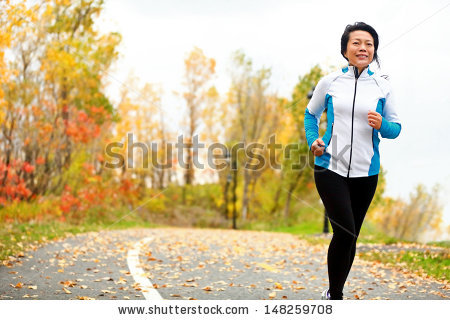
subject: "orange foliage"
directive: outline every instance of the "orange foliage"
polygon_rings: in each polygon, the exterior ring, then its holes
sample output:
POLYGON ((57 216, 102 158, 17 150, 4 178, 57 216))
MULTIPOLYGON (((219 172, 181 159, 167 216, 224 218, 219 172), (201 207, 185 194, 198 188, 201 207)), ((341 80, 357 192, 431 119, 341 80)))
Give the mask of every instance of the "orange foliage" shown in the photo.
POLYGON ((26 162, 22 162, 17 160, 13 160, 10 164, 6 164, 0 159, 0 178, 2 183, 0 185, 0 204, 5 205, 9 201, 15 201, 29 198, 31 196, 31 192, 26 186, 25 181, 23 177, 24 174, 33 172, 34 168, 35 167, 26 162))

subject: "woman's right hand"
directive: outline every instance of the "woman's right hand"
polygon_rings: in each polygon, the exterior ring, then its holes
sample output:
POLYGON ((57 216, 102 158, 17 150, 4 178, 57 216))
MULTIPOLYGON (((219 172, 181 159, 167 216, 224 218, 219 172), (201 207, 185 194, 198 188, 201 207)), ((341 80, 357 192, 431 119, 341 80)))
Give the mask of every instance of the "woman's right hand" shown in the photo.
POLYGON ((311 150, 314 155, 315 156, 319 156, 323 155, 325 149, 325 145, 322 139, 319 138, 315 140, 311 146, 311 150))

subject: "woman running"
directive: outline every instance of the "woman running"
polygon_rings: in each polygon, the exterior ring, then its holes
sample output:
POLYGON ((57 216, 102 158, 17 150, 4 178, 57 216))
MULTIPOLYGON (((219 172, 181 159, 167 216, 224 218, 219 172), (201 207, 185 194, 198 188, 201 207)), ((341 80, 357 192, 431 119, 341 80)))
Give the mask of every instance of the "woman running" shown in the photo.
POLYGON ((392 139, 397 137, 401 130, 401 125, 395 109, 396 107, 389 82, 384 78, 371 71, 368 65, 375 60, 379 66, 377 51, 379 43, 377 32, 370 26, 361 21, 346 27, 341 39, 341 53, 348 62, 348 66, 322 78, 317 85, 305 112, 304 125, 308 144, 315 157, 314 175, 316 187, 324 205, 333 229, 333 236, 328 249, 327 261, 328 265, 329 287, 322 294, 322 299, 342 300, 344 285, 351 268, 355 255, 357 239, 365 216, 376 190, 380 165, 379 136, 392 139), (323 138, 319 137, 319 120, 324 109, 327 114, 327 128, 323 138))

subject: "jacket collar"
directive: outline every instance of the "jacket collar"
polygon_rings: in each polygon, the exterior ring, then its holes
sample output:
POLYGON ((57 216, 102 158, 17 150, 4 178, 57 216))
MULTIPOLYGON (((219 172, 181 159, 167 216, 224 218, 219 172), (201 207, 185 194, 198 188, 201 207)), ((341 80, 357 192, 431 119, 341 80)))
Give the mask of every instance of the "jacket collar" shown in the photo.
POLYGON ((370 70, 370 66, 366 67, 358 77, 358 69, 355 67, 351 65, 345 66, 342 70, 343 73, 348 73, 349 76, 353 78, 364 78, 372 76, 374 73, 374 72, 370 70))

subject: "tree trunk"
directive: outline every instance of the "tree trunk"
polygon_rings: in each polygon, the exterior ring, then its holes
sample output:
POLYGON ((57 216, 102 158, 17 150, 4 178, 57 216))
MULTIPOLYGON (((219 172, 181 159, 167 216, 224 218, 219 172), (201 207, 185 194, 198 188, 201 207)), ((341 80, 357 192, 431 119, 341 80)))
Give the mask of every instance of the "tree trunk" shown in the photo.
POLYGON ((249 204, 248 189, 249 185, 250 175, 248 172, 248 170, 244 168, 244 174, 243 191, 242 210, 242 220, 245 221, 246 221, 248 212, 249 204))
POLYGON ((271 210, 270 211, 270 215, 273 216, 279 208, 279 202, 283 184, 284 176, 284 171, 281 171, 281 175, 280 180, 277 191, 276 191, 274 199, 274 203, 271 210))
POLYGON ((290 184, 288 190, 287 196, 284 209, 284 214, 285 222, 287 223, 289 218, 289 214, 291 198, 294 191, 297 186, 299 180, 302 175, 302 172, 304 171, 299 171, 295 178, 294 179, 290 184))
POLYGON ((291 199, 292 193, 290 189, 287 195, 284 211, 284 218, 286 223, 288 222, 289 216, 289 211, 291 199))

